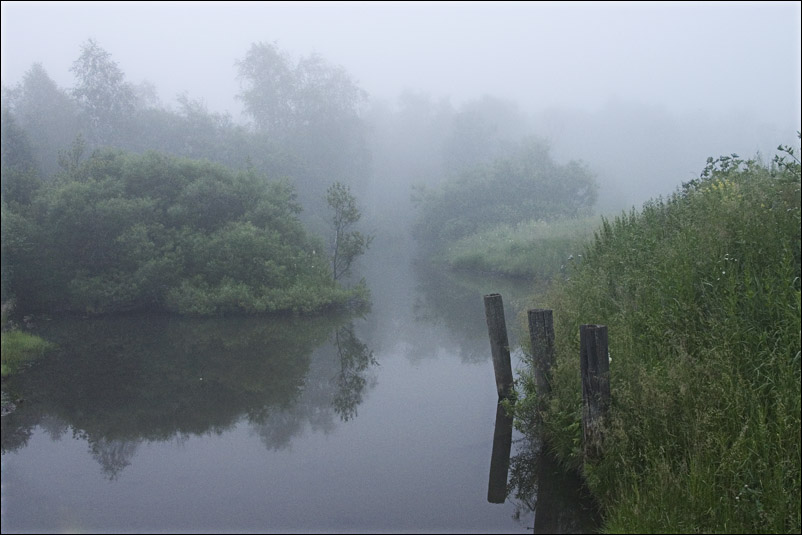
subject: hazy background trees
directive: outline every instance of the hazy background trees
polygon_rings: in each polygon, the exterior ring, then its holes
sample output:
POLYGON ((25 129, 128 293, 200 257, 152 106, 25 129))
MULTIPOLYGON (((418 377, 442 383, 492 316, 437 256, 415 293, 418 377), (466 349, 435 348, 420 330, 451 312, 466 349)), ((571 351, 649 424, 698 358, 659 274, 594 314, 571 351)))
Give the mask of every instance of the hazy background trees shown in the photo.
MULTIPOLYGON (((366 232, 377 237, 376 247, 399 247, 414 226, 417 239, 433 247, 496 226, 627 209, 664 187, 666 193, 696 174, 708 155, 709 140, 721 136, 721 152, 732 152, 732 141, 752 124, 734 120, 724 134, 713 119, 700 115, 692 122, 680 123, 660 108, 613 101, 596 113, 554 109, 532 114, 515 102, 487 94, 456 104, 448 98, 407 90, 394 100, 371 99, 347 69, 317 54, 295 57, 276 43, 254 42, 236 62, 240 100, 248 122, 237 121, 231 114, 211 111, 204 101, 185 92, 170 106, 163 105, 153 84, 128 82, 123 67, 94 39, 83 43, 72 66, 73 87, 60 89, 40 64, 33 64, 16 86, 3 88, 2 139, 4 220, 16 234, 3 233, 14 252, 4 264, 4 273, 12 273, 15 262, 35 262, 35 240, 42 240, 40 219, 62 204, 65 215, 72 201, 94 206, 112 201, 108 220, 98 215, 72 213, 52 231, 57 235, 71 228, 80 221, 102 231, 94 248, 65 248, 62 253, 82 251, 88 255, 77 269, 92 281, 92 269, 105 269, 121 259, 119 250, 140 231, 120 231, 129 220, 153 218, 148 203, 172 202, 171 216, 206 234, 204 238, 228 251, 226 240, 242 245, 255 238, 240 213, 247 191, 233 189, 229 178, 201 167, 179 197, 162 197, 173 173, 152 165, 154 155, 140 160, 127 156, 93 156, 98 149, 113 148, 141 155, 151 151, 221 164, 236 175, 283 183, 287 189, 280 196, 290 222, 297 218, 312 235, 325 236, 330 229, 328 198, 332 184, 340 184, 359 206, 366 232), (111 177, 143 176, 149 187, 136 191, 131 201, 114 201, 116 183, 97 179, 89 192, 86 174, 116 161, 111 177)), ((267 232, 266 222, 253 211, 246 222, 267 232)), ((269 230, 284 235, 289 229, 274 217, 269 230)), ((196 295, 207 286, 183 285, 184 295, 196 295)), ((770 133, 768 129, 752 134, 755 144, 770 133)), ((216 256, 214 251, 196 248, 192 254, 216 256)), ((363 253, 368 243, 364 238, 354 256, 363 253)), ((118 273, 133 273, 138 269, 117 267, 118 273)), ((137 252, 147 262, 147 246, 137 252)), ((297 228, 287 240, 296 243, 297 228)), ((65 235, 63 245, 78 238, 65 235)), ((160 261, 169 263, 167 250, 160 261)), ((345 271, 334 269, 335 278, 345 271)))
POLYGON ((506 154, 462 172, 436 190, 423 190, 419 197, 420 216, 414 227, 416 237, 430 244, 440 247, 469 235, 501 225, 513 225, 531 220, 548 221, 591 214, 597 197, 597 185, 591 172, 580 163, 573 161, 563 165, 557 164, 550 158, 548 146, 540 140, 530 139, 520 143, 506 154))
POLYGON ((369 155, 366 143, 365 125, 361 115, 361 109, 367 99, 367 95, 344 68, 333 64, 316 54, 294 60, 274 43, 254 43, 237 65, 242 89, 237 96, 243 103, 245 112, 252 121, 257 134, 276 144, 284 153, 289 154, 294 165, 292 171, 303 204, 312 208, 315 213, 324 206, 321 202, 329 183, 339 182, 357 187, 364 187, 369 168, 369 155))

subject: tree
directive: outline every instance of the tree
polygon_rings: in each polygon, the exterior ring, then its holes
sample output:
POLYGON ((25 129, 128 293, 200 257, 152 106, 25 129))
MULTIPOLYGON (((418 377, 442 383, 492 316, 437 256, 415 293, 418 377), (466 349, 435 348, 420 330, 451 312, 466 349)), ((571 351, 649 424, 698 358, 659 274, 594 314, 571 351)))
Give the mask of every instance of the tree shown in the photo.
POLYGON ((58 151, 66 148, 79 132, 78 109, 74 100, 50 78, 40 63, 35 63, 25 74, 21 82, 10 92, 9 105, 20 127, 27 133, 34 156, 39 164, 43 177, 50 177, 58 171, 57 157, 58 151))
POLYGON ((245 110, 254 120, 258 128, 279 135, 296 130, 314 129, 327 122, 343 123, 358 116, 358 108, 368 95, 358 87, 344 68, 328 64, 321 56, 314 54, 306 58, 301 58, 294 66, 291 57, 274 44, 257 43, 252 45, 244 60, 237 62, 242 89, 238 97, 243 102, 245 110))
POLYGON ((238 98, 243 102, 245 111, 253 120, 258 132, 278 143, 283 151, 300 164, 291 174, 297 184, 299 196, 310 213, 316 213, 326 183, 335 180, 356 185, 365 182, 368 173, 369 161, 364 121, 361 116, 361 107, 368 96, 342 67, 330 64, 317 54, 294 61, 274 44, 257 43, 252 45, 245 58, 237 63, 241 88, 238 98))
POLYGON ((2 112, 2 137, 0 142, 1 148, 0 165, 2 165, 4 171, 9 170, 17 170, 24 171, 36 169, 36 162, 32 148, 27 134, 19 125, 16 119, 8 107, 3 107, 2 112))
POLYGON ((351 230, 354 224, 358 222, 361 217, 361 213, 357 206, 355 197, 351 194, 348 186, 336 181, 327 190, 327 203, 333 211, 332 226, 334 233, 332 239, 331 250, 332 274, 334 281, 349 274, 353 262, 369 248, 374 236, 367 236, 356 230, 351 230))
POLYGON ((41 184, 34 155, 26 132, 18 125, 13 115, 6 106, 2 111, 2 132, 0 164, 2 168, 1 193, 3 201, 7 203, 18 203, 24 205, 30 204, 34 194, 41 184))
POLYGON ((95 137, 92 141, 108 144, 114 143, 122 121, 131 117, 136 107, 136 94, 133 87, 125 81, 125 75, 108 53, 90 38, 82 47, 81 55, 73 64, 71 71, 75 73, 77 84, 73 90, 73 95, 81 106, 95 137))

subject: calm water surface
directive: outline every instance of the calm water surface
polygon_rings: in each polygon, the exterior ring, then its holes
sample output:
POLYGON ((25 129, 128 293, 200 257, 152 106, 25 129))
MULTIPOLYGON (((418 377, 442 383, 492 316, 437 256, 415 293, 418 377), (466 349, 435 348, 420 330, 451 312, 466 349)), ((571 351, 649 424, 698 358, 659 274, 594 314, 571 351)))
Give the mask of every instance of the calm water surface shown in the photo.
MULTIPOLYGON (((61 351, 3 385, 7 395, 24 400, 2 420, 2 532, 453 532, 526 533, 536 527, 532 501, 499 494, 499 473, 491 474, 494 436, 509 434, 509 428, 496 427, 497 397, 481 295, 498 291, 504 296, 512 344, 516 338, 514 290, 525 296, 526 287, 500 289, 492 280, 470 285, 412 267, 409 262, 389 259, 367 272, 374 299, 371 312, 358 317, 193 319, 153 316, 135 316, 102 320, 57 319, 37 325, 38 333, 60 344, 61 351)), ((513 457, 525 446, 517 432, 512 434, 513 457)), ((562 519, 563 527, 577 522, 562 519)))

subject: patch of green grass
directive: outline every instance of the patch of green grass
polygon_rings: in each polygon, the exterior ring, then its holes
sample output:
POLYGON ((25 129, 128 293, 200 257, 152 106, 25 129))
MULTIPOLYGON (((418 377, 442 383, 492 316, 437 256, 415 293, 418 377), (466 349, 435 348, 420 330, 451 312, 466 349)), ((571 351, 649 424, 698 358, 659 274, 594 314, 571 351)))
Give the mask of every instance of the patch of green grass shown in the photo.
POLYGON ((542 279, 549 279, 565 272, 572 263, 578 261, 585 246, 593 237, 593 232, 599 222, 599 218, 579 218, 561 220, 550 223, 532 220, 514 225, 501 225, 466 237, 454 243, 444 254, 444 260, 451 268, 476 271, 493 272, 515 277, 530 277, 542 279))
MULTIPOLYGON (((543 415, 550 444, 564 463, 583 470, 590 488, 604 508, 606 532, 669 532, 798 533, 802 528, 800 500, 802 388, 800 358, 802 311, 800 304, 800 177, 798 164, 775 167, 727 157, 712 163, 701 177, 669 198, 651 201, 641 209, 603 222, 585 252, 583 260, 562 279, 556 280, 539 306, 554 309, 556 362, 552 379, 552 396, 543 415), (590 464, 581 457, 581 386, 579 374, 579 325, 606 324, 609 330, 612 406, 601 460, 590 464)), ((534 395, 532 384, 522 380, 526 396, 534 395)))
POLYGON ((0 343, 2 347, 0 369, 3 377, 17 373, 21 369, 29 362, 44 355, 47 351, 53 348, 53 344, 39 337, 17 330, 3 332, 0 336, 0 343))

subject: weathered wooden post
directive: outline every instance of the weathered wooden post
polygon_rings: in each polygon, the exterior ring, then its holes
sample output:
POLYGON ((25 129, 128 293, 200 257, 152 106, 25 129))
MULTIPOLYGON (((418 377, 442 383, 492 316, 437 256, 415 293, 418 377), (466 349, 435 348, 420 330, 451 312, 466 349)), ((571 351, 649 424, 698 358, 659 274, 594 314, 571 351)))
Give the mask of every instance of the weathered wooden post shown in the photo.
MULTIPOLYGON (((554 339, 553 316, 552 309, 529 309, 528 314, 528 324, 532 349, 533 369, 535 377, 537 404, 539 410, 544 409, 546 400, 550 393, 551 368, 554 361, 554 339)), ((540 418, 539 412, 535 417, 540 418)))
POLYGON ((601 455, 604 425, 610 405, 610 382, 607 326, 601 325, 580 325, 580 363, 582 383, 583 407, 583 415, 582 419, 583 427, 584 451, 586 459, 596 459, 601 455))
POLYGON ((508 415, 503 405, 499 403, 497 408, 490 468, 487 499, 489 503, 505 503, 507 496, 507 484, 510 460, 513 425, 513 417, 508 415))
POLYGON ((508 397, 512 391, 513 383, 509 346, 501 294, 490 294, 484 296, 485 309, 493 363, 499 399, 508 397))

